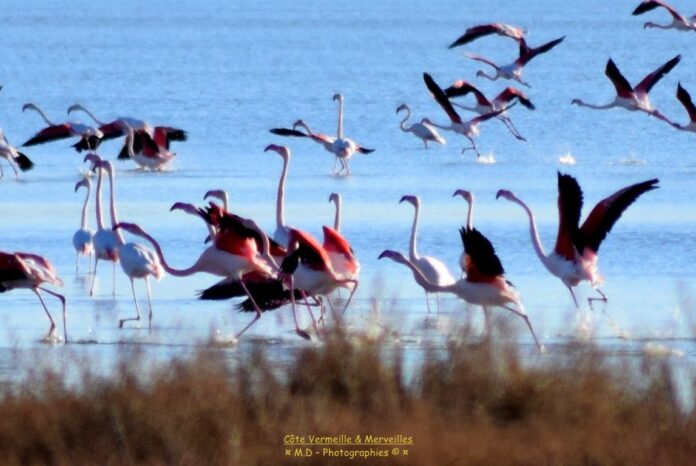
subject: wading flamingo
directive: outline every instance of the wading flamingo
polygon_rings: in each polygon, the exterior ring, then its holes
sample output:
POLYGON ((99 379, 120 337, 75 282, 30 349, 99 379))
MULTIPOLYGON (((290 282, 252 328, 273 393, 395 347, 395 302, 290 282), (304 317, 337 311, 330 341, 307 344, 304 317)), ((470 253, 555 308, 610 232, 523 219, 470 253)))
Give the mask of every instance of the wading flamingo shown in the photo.
MULTIPOLYGON (((462 189, 458 189, 453 193, 453 197, 460 196, 465 199, 468 205, 468 210, 467 215, 466 226, 467 230, 473 229, 473 218, 474 196, 472 192, 462 189)), ((466 251, 462 251, 460 256, 459 263, 463 276, 466 272, 466 251)))
POLYGON ((79 260, 80 256, 88 256, 89 272, 91 272, 91 257, 94 251, 93 241, 94 231, 88 228, 88 209, 91 192, 91 183, 90 178, 86 177, 75 184, 74 192, 77 192, 81 187, 85 187, 87 191, 82 209, 81 218, 81 227, 74 234, 72 240, 73 245, 76 252, 76 274, 79 274, 79 260))
POLYGON ((14 289, 25 288, 31 290, 36 294, 50 321, 50 327, 46 339, 51 340, 55 338, 55 323, 39 291, 43 291, 59 299, 62 305, 64 336, 64 343, 68 342, 66 318, 67 314, 65 297, 44 287, 45 284, 60 286, 64 285, 50 262, 39 255, 19 252, 11 253, 0 252, 0 294, 14 289))
POLYGON ((273 235, 273 239, 283 247, 287 247, 289 240, 289 232, 290 228, 285 224, 284 207, 285 187, 291 156, 289 147, 272 144, 264 148, 264 152, 272 151, 277 153, 283 160, 283 166, 278 186, 276 205, 276 229, 273 235))
POLYGON ((344 98, 342 94, 338 93, 333 96, 333 100, 339 102, 339 108, 337 132, 336 139, 333 144, 333 151, 336 156, 343 161, 343 168, 334 175, 341 175, 341 171, 346 176, 350 175, 349 161, 356 151, 365 154, 374 152, 374 149, 369 149, 365 148, 351 139, 344 137, 343 122, 344 98))
MULTIPOLYGON (((19 179, 19 175, 16 167, 18 166, 22 171, 27 171, 33 168, 34 164, 26 155, 20 152, 14 147, 9 142, 5 136, 3 131, 0 127, 0 158, 4 158, 12 169, 16 179, 19 179)), ((0 179, 4 176, 1 165, 0 167, 0 179)))
POLYGON ((661 0, 645 0, 640 3, 632 13, 634 15, 639 15, 659 7, 663 8, 672 16, 672 22, 665 25, 657 24, 653 22, 648 22, 644 23, 644 28, 674 29, 676 30, 683 31, 696 30, 696 15, 687 18, 675 10, 672 6, 661 0))
POLYGON ((76 136, 80 136, 80 141, 73 145, 76 151, 80 152, 84 150, 96 150, 100 144, 103 133, 97 129, 81 123, 75 122, 69 122, 58 124, 51 122, 43 111, 33 103, 28 103, 23 106, 22 111, 33 110, 37 112, 48 126, 26 141, 22 146, 31 146, 76 136))
POLYGON ((417 122, 410 125, 406 126, 406 121, 411 117, 411 109, 405 104, 401 104, 396 110, 397 116, 400 111, 406 111, 406 115, 400 123, 400 129, 404 132, 411 133, 423 141, 425 150, 429 148, 427 143, 431 141, 442 145, 446 144, 446 140, 440 135, 435 127, 429 124, 424 122, 425 118, 419 123, 417 122))

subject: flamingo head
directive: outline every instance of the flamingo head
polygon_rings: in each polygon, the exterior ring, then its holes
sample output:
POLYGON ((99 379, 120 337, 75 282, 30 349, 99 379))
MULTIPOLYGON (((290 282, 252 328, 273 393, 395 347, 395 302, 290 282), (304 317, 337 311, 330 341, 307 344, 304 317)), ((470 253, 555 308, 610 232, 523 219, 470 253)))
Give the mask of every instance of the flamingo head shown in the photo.
POLYGON ((400 111, 404 111, 404 110, 408 111, 409 109, 409 107, 404 103, 400 105, 396 108, 396 111, 397 115, 400 111))
POLYGON ((33 103, 27 103, 23 105, 22 110, 23 112, 29 109, 39 111, 38 107, 33 103))
POLYGON ((396 262, 400 262, 402 263, 406 261, 406 260, 405 256, 401 253, 393 250, 384 250, 378 257, 378 259, 388 258, 393 260, 396 262))
POLYGON ((453 197, 460 196, 465 199, 469 204, 473 203, 473 194, 469 191, 462 189, 458 189, 453 193, 453 197))
POLYGON ((486 77, 486 75, 484 71, 480 70, 478 70, 476 74, 476 77, 486 77))
POLYGON ((91 171, 93 172, 96 170, 97 166, 101 161, 102 159, 96 153, 90 152, 84 157, 83 162, 89 162, 92 164, 91 171))
POLYGON ((573 100, 572 98, 571 104, 575 104, 577 105, 581 104, 581 100, 580 99, 574 98, 573 100))
POLYGON ((343 95, 340 93, 336 93, 333 97, 333 101, 337 101, 338 100, 339 102, 343 102, 343 95))
POLYGON ((328 202, 333 202, 337 204, 339 204, 341 200, 340 194, 336 193, 331 193, 328 199, 328 202))
POLYGON ((412 195, 405 195, 400 199, 399 203, 407 202, 411 204, 415 207, 418 207, 420 203, 418 196, 412 195))
POLYGON ((112 228, 113 232, 120 229, 127 232, 139 236, 147 235, 142 228, 136 224, 124 222, 120 222, 112 228))
POLYGON ((85 112, 87 111, 85 108, 85 107, 78 103, 77 103, 70 106, 67 111, 68 114, 72 113, 74 111, 81 111, 85 112))
POLYGON ((190 214, 197 215, 198 215, 198 213, 197 209, 193 204, 180 202, 175 202, 170 209, 170 211, 179 210, 181 210, 190 214))
POLYGON ((422 117, 421 123, 425 124, 429 124, 432 125, 432 121, 429 118, 425 117, 423 119, 422 117))
POLYGON ((101 168, 105 170, 110 176, 113 175, 114 171, 113 166, 110 161, 101 159, 101 161, 96 164, 95 163, 95 168, 101 168))
POLYGON ((92 188, 91 187, 91 182, 89 178, 86 177, 76 183, 75 185, 74 192, 77 192, 80 187, 85 187, 88 189, 92 188))
POLYGON ((277 153, 282 157, 285 158, 289 158, 290 156, 290 151, 288 147, 286 146, 281 146, 274 144, 269 144, 264 150, 264 152, 273 151, 277 153))
POLYGON ((503 198, 510 201, 517 201, 517 196, 516 198, 515 194, 508 190, 507 190, 502 189, 498 191, 496 195, 496 199, 503 198))
POLYGON ((228 195, 224 190, 220 189, 216 189, 214 190, 210 190, 206 192, 204 196, 204 200, 210 197, 212 197, 224 202, 227 199, 228 195))

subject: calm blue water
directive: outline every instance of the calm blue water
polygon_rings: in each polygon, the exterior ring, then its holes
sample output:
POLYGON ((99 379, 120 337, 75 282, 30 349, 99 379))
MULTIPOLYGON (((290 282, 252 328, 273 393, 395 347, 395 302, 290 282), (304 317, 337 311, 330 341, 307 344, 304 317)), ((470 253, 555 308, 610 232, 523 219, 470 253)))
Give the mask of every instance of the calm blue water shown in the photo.
MULTIPOLYGON (((21 104, 33 100, 55 120, 64 120, 67 106, 80 101, 103 119, 128 115, 187 129, 191 140, 175 145, 178 157, 168 173, 141 173, 130 163, 117 162, 117 193, 120 219, 138 223, 160 240, 171 264, 188 267, 202 249, 205 230, 199 220, 168 210, 174 201, 198 202, 209 188, 229 190, 233 209, 273 230, 276 186, 282 163, 279 157, 262 149, 269 143, 288 144, 294 152, 287 185, 286 214, 288 223, 319 235, 321 225, 332 223, 333 211, 326 198, 334 190, 344 195, 343 228, 363 265, 362 285, 349 312, 351 326, 389 329, 414 348, 424 341, 439 341, 466 319, 480 320, 480 314, 453 299, 444 299, 440 320, 428 319, 421 292, 405 268, 375 259, 384 248, 406 250, 413 212, 410 206, 397 204, 403 194, 419 194, 422 200, 419 252, 440 257, 455 271, 461 247, 457 229, 465 220, 466 204, 450 196, 457 187, 472 190, 477 196, 475 225, 492 240, 542 339, 550 346, 573 334, 575 311, 566 289, 540 265, 529 242, 526 215, 516 206, 493 198, 498 188, 512 189, 535 210, 547 250, 553 246, 557 225, 556 170, 574 174, 585 191, 586 214, 595 202, 627 184, 659 176, 661 189, 646 195, 628 210, 601 247, 600 268, 606 279, 607 313, 635 339, 623 343, 599 312, 594 320, 599 342, 618 351, 639 354, 646 341, 656 339, 693 357, 692 332, 694 290, 696 135, 679 132, 649 117, 618 110, 595 112, 569 105, 574 97, 603 104, 615 93, 603 70, 611 56, 632 84, 679 52, 684 60, 650 94, 655 106, 682 123, 687 116, 674 97, 677 81, 696 93, 692 34, 641 29, 644 18, 631 17, 632 2, 591 2, 560 7, 553 1, 396 2, 248 1, 226 2, 71 2, 7 0, 3 6, 4 31, 0 46, 0 123, 9 139, 18 145, 42 127, 38 115, 21 113, 21 104), (447 133, 448 146, 422 150, 420 141, 399 130, 395 107, 408 102, 418 119, 425 116, 444 123, 444 114, 426 91, 421 74, 427 70, 444 86, 457 79, 474 80, 487 94, 496 94, 509 83, 475 79, 477 64, 463 57, 466 50, 507 62, 514 58, 517 46, 510 40, 491 36, 454 51, 445 47, 470 25, 498 20, 527 27, 531 46, 565 35, 565 43, 531 63, 523 75, 533 86, 527 93, 538 108, 533 112, 517 106, 510 115, 529 143, 518 142, 497 121, 484 125, 478 143, 484 154, 494 156, 496 164, 478 164, 472 154, 459 155, 467 141, 447 133), (345 94, 345 133, 377 152, 352 159, 353 177, 338 179, 330 176, 333 158, 311 142, 274 137, 266 131, 304 117, 317 132, 334 133, 337 113, 332 94, 345 94), (564 166, 558 159, 569 153, 578 163, 564 166)), ((69 304, 71 337, 86 344, 77 350, 109 359, 117 353, 112 343, 144 342, 154 355, 170 355, 209 341, 226 341, 248 321, 227 302, 197 302, 195 292, 215 282, 215 277, 167 278, 153 285, 155 328, 117 330, 117 320, 134 312, 128 281, 118 268, 117 299, 111 299, 111 265, 101 265, 96 298, 87 297, 88 278, 75 276, 71 236, 78 227, 83 196, 72 193, 84 165, 65 141, 27 149, 37 166, 17 183, 10 175, 0 181, 1 250, 32 250, 51 259, 62 275, 69 304)), ((20 291, 2 295, 0 318, 0 374, 16 374, 11 348, 35 348, 48 325, 32 293, 20 291)), ((300 344, 293 333, 289 309, 266 315, 239 348, 257 341, 280 350, 300 344)), ((101 147, 101 155, 115 159, 119 144, 111 141, 101 147)), ((584 303, 591 290, 585 284, 578 292, 584 303)), ((667 21, 665 12, 653 12, 650 19, 667 21)), ((520 340, 528 347, 530 341, 520 327, 520 340)), ((502 310, 497 318, 514 322, 502 310)))

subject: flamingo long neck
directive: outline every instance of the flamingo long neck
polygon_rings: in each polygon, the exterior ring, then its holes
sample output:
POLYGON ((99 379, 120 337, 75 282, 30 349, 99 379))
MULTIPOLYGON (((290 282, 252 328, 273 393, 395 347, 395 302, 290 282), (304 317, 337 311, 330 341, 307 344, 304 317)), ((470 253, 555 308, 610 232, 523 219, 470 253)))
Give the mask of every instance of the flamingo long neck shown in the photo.
POLYGON ((496 67, 496 74, 494 75, 490 75, 486 73, 486 72, 482 70, 478 73, 477 74, 490 80, 493 81, 497 80, 499 77, 500 72, 499 71, 496 67))
POLYGON ((468 204, 467 223, 467 230, 471 230, 473 227, 473 217, 474 197, 472 193, 470 199, 467 199, 468 204))
POLYGON ((36 111, 40 115, 47 125, 51 126, 55 126, 55 123, 54 123, 48 119, 45 113, 38 107, 34 105, 33 104, 30 108, 36 111))
POLYGON ((476 111, 478 110, 474 107, 473 107, 458 103, 459 102, 451 102, 453 106, 455 106, 463 109, 469 111, 476 111))
POLYGON ((82 210, 81 227, 84 230, 86 230, 88 225, 88 218, 87 218, 89 199, 90 197, 91 189, 90 185, 87 185, 87 193, 84 202, 82 210))
POLYGON ((517 203, 524 209, 527 214, 529 218, 530 230, 530 234, 533 247, 537 255, 543 264, 548 267, 548 259, 544 250, 543 246, 541 242, 536 223, 534 214, 531 210, 525 203, 518 199, 512 201, 517 203))
MULTIPOLYGON (((113 170, 108 170, 109 175, 110 187, 110 213, 112 225, 112 228, 118 224, 117 214, 116 210, 115 199, 115 182, 113 172, 113 170)), ((125 244, 125 241, 121 231, 116 229, 116 235, 121 244, 125 244)))
POLYGON ((647 22, 644 24, 644 28, 653 28, 666 29, 670 29, 674 26, 671 24, 663 25, 652 22, 647 22))
POLYGON ((579 99, 576 99, 575 102, 578 106, 586 107, 588 108, 601 110, 605 109, 609 109, 612 108, 616 106, 616 102, 614 101, 611 102, 607 104, 601 105, 597 105, 589 103, 587 103, 579 99))
POLYGON ((103 169, 98 168, 98 179, 96 189, 95 203, 96 205, 96 214, 97 228, 100 230, 105 230, 102 215, 102 187, 103 173, 103 169))
POLYGON ((420 282, 425 290, 430 293, 441 292, 445 292, 450 291, 448 286, 437 285, 437 284, 430 282, 420 269, 419 269, 409 260, 404 257, 394 257, 393 260, 406 266, 413 272, 414 276, 417 276, 420 282))
POLYGON ((284 206, 285 184, 289 168, 290 156, 283 156, 283 167, 279 183, 277 197, 276 214, 276 218, 277 228, 281 229, 285 227, 284 212, 284 206))
POLYGON ((199 265, 200 257, 191 267, 184 269, 175 269, 170 266, 165 259, 160 245, 153 237, 143 231, 140 235, 141 236, 152 244, 161 264, 165 271, 171 275, 179 277, 183 277, 190 276, 202 270, 199 265))
POLYGON ((97 124, 101 126, 105 124, 105 123, 101 121, 89 110, 83 107, 80 107, 80 109, 94 120, 97 124))
POLYGON ((339 97, 339 110, 338 119, 337 138, 339 139, 343 139, 344 135, 343 130, 343 97, 339 97))
POLYGON ((341 210, 341 201, 340 197, 335 197, 334 200, 336 208, 335 213, 334 225, 334 229, 338 232, 340 232, 341 210))
POLYGON ((410 117, 411 116, 411 112, 409 108, 408 107, 404 107, 406 113, 405 117, 401 120, 400 125, 400 129, 405 132, 409 132, 412 126, 413 125, 409 125, 408 127, 405 126, 406 122, 410 117))
POLYGON ((419 218, 420 203, 415 203, 415 211, 414 218, 410 240, 409 256, 412 261, 417 260, 419 257, 417 253, 417 233, 419 218))

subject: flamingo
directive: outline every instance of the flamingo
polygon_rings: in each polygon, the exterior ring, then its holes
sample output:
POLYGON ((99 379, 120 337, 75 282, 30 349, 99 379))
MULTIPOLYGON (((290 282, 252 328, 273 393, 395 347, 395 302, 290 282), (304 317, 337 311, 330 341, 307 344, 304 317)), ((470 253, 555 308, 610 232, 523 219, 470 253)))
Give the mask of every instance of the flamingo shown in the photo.
POLYGON ((50 327, 46 339, 51 341, 54 337, 56 325, 40 293, 43 291, 59 299, 62 305, 64 337, 64 342, 68 343, 67 327, 66 322, 67 314, 65 297, 44 287, 44 283, 62 287, 63 283, 51 263, 40 255, 19 252, 11 253, 0 252, 0 294, 18 288, 29 288, 36 294, 50 321, 50 327))
POLYGON ((336 157, 343 160, 343 168, 334 174, 339 176, 343 170, 345 176, 351 175, 348 161, 353 156, 356 151, 365 154, 374 152, 374 149, 368 149, 363 147, 351 139, 344 137, 343 124, 343 116, 344 98, 342 94, 338 93, 333 96, 334 101, 338 100, 339 104, 339 109, 337 133, 336 139, 333 144, 333 151, 336 157))
MULTIPOLYGON (((135 135, 134 143, 136 156, 133 160, 143 168, 150 168, 154 165, 156 169, 165 164, 164 159, 170 161, 174 154, 169 152, 170 142, 175 141, 187 141, 187 133, 182 129, 164 126, 157 126, 153 127, 148 123, 142 120, 130 117, 119 117, 108 123, 100 120, 89 110, 80 104, 75 104, 68 108, 68 114, 74 111, 82 111, 91 117, 99 126, 99 130, 103 132, 102 141, 126 135, 128 127, 133 128, 135 135), (152 159, 163 158, 159 165, 152 159)), ((118 157, 119 161, 129 159, 128 144, 126 140, 118 157)))
POLYGON ((432 122, 428 119, 424 119, 424 122, 433 126, 460 134, 464 136, 471 142, 472 146, 463 149, 462 153, 470 149, 475 151, 478 158, 481 155, 477 148, 473 138, 479 134, 479 124, 497 116, 504 112, 509 107, 490 112, 467 121, 463 121, 451 104, 444 92, 428 73, 424 73, 423 76, 427 87, 437 102, 447 114, 451 122, 449 126, 440 125, 432 122))
POLYGON ((689 118, 689 124, 683 125, 676 123, 671 123, 674 127, 681 130, 686 131, 696 132, 696 106, 693 102, 691 96, 687 90, 682 87, 681 83, 678 83, 677 93, 676 94, 677 98, 682 105, 686 110, 688 114, 689 118))
POLYGON ((427 291, 450 293, 469 303, 482 306, 484 313, 487 333, 490 335, 489 307, 496 306, 502 307, 523 319, 529 330, 539 351, 543 352, 544 348, 539 342, 517 292, 510 282, 505 279, 503 267, 490 241, 477 230, 461 228, 460 233, 467 257, 466 278, 462 278, 450 284, 441 285, 430 282, 419 268, 402 254, 392 250, 385 250, 380 254, 379 259, 388 258, 409 267, 419 283, 425 283, 427 291))
POLYGON ((476 73, 476 77, 483 77, 493 81, 501 78, 503 79, 514 80, 527 87, 531 87, 527 82, 523 81, 521 77, 524 66, 528 64, 532 59, 551 50, 565 39, 565 36, 548 42, 538 47, 534 48, 529 47, 523 37, 519 39, 519 56, 515 61, 509 64, 502 66, 485 57, 475 54, 466 54, 467 57, 473 60, 481 62, 493 67, 495 71, 495 75, 490 75, 481 70, 476 73))
POLYGON ((341 215, 341 197, 339 193, 331 193, 329 197, 329 202, 334 202, 335 206, 335 215, 333 229, 338 232, 340 231, 341 215))
POLYGON ((571 176, 558 172, 558 192, 559 226, 556 243, 553 251, 547 255, 541 242, 533 213, 527 205, 508 190, 499 190, 495 198, 503 198, 522 206, 529 218, 531 239, 535 252, 546 269, 553 275, 559 278, 568 289, 577 309, 579 306, 573 288, 583 281, 588 281, 592 287, 601 296, 588 298, 588 302, 591 308, 593 300, 607 302, 607 297, 598 287, 604 282, 597 269, 597 256, 600 245, 615 223, 626 209, 640 196, 644 193, 657 188, 658 179, 652 179, 625 187, 596 204, 583 224, 579 226, 580 215, 583 202, 582 190, 576 180, 571 176))
POLYGON ((72 240, 76 253, 76 274, 79 274, 79 256, 87 256, 90 270, 91 273, 91 257, 94 252, 94 248, 93 241, 94 231, 88 228, 88 222, 87 215, 89 202, 91 191, 91 180, 86 177, 75 184, 74 192, 77 192, 81 187, 85 187, 87 191, 82 209, 81 222, 81 227, 74 234, 72 240))
MULTIPOLYGON (((407 202, 414 206, 415 210, 410 239, 409 254, 409 259, 423 274, 429 283, 433 283, 439 286, 445 286, 450 285, 455 282, 453 277, 443 262, 432 256, 420 256, 417 251, 417 234, 421 201, 418 196, 410 195, 405 195, 400 199, 400 203, 407 202)), ((430 312, 429 299, 429 287, 419 283, 425 292, 428 311, 430 312)), ((439 301, 439 296, 436 291, 437 305, 438 313, 440 308, 439 301)))
POLYGON ((93 237, 93 243, 95 254, 95 263, 93 271, 92 283, 90 289, 90 296, 93 296, 97 272, 98 264, 100 260, 112 261, 113 265, 113 289, 112 293, 115 297, 115 285, 116 281, 115 272, 116 264, 119 260, 119 249, 125 242, 120 232, 116 232, 109 228, 105 228, 102 216, 101 190, 103 175, 103 167, 101 158, 97 155, 93 153, 88 153, 83 161, 92 163, 93 169, 98 171, 98 177, 95 198, 97 229, 93 237))
POLYGON ((448 48, 451 49, 471 42, 482 37, 493 34, 511 38, 518 42, 522 40, 526 31, 517 27, 501 23, 492 23, 472 27, 467 29, 464 34, 451 43, 448 48))
POLYGON ((103 133, 99 130, 84 124, 76 122, 68 122, 60 124, 51 122, 40 108, 33 103, 27 103, 22 107, 22 111, 33 110, 37 112, 48 126, 21 145, 26 147, 76 136, 80 136, 80 141, 73 145, 76 151, 80 152, 84 150, 96 150, 100 144, 103 133))
MULTIPOLYGON (((468 110, 473 111, 481 115, 507 107, 515 100, 519 101, 522 105, 531 110, 536 108, 523 92, 518 89, 511 87, 505 89, 492 100, 489 100, 480 90, 470 83, 464 80, 460 80, 455 82, 452 86, 444 90, 445 94, 449 99, 460 96, 464 96, 470 93, 474 94, 477 103, 475 107, 466 106, 452 101, 452 105, 468 110)), ((503 113, 497 117, 504 123, 513 136, 522 141, 526 141, 513 124, 511 119, 503 113)))
POLYGON ((285 224, 284 211, 285 184, 288 172, 291 157, 291 153, 288 147, 271 144, 264 149, 264 152, 272 151, 280 155, 283 160, 283 167, 279 181, 276 204, 276 229, 273 235, 274 240, 285 247, 289 244, 289 232, 290 228, 285 224))
POLYGON ((118 228, 145 239, 153 246, 162 268, 171 275, 178 277, 184 277, 203 272, 222 277, 226 280, 233 280, 241 286, 255 308, 256 316, 249 324, 236 335, 237 339, 260 318, 262 311, 257 304, 242 278, 247 273, 256 271, 264 274, 271 275, 272 271, 267 262, 260 258, 255 239, 240 224, 230 225, 221 225, 221 232, 216 240, 215 245, 209 247, 204 250, 193 265, 185 269, 174 269, 166 262, 160 244, 139 226, 135 224, 122 222, 117 225, 118 228))
MULTIPOLYGON (((473 227, 473 216, 474 196, 472 192, 462 189, 458 189, 453 193, 453 197, 459 196, 465 199, 468 205, 468 210, 466 224, 466 229, 470 231, 473 227)), ((466 253, 464 250, 460 256, 459 263, 463 275, 466 271, 466 253)))
POLYGON ((406 121, 411 117, 411 109, 405 104, 401 104, 396 110, 397 116, 400 111, 407 111, 406 115, 400 123, 400 129, 404 132, 409 132, 423 141, 425 149, 428 149, 428 142, 431 141, 442 145, 446 144, 446 140, 440 135, 435 127, 427 123, 425 123, 423 119, 420 123, 414 123, 406 127, 406 121))
POLYGON ((633 88, 621 73, 611 58, 608 60, 605 71, 606 76, 610 79, 616 89, 616 96, 612 101, 604 105, 597 105, 586 103, 579 99, 573 99, 571 103, 581 106, 600 110, 618 107, 631 111, 641 111, 658 118, 671 124, 669 120, 657 110, 653 109, 649 101, 648 94, 652 88, 657 83, 679 63, 682 55, 677 55, 648 75, 637 85, 633 88))
POLYGON ((112 225, 112 229, 116 234, 120 245, 118 253, 122 270, 129 278, 136 310, 136 317, 119 319, 119 328, 123 328, 125 321, 140 320, 140 311, 134 287, 134 279, 139 278, 144 279, 146 285, 149 309, 148 328, 151 329, 153 313, 151 298, 151 293, 148 276, 152 274, 158 281, 163 277, 164 272, 157 256, 144 245, 130 242, 126 243, 118 228, 118 222, 115 200, 115 178, 112 164, 108 161, 102 160, 97 164, 97 168, 105 170, 109 176, 110 186, 110 210, 112 225))
POLYGON ((671 15, 672 19, 671 23, 664 25, 657 24, 653 22, 646 22, 643 27, 646 28, 675 29, 681 31, 696 31, 696 15, 687 18, 675 10, 672 6, 661 0, 643 0, 632 13, 634 15, 639 15, 659 7, 664 8, 671 15))
MULTIPOLYGON (((27 171, 33 168, 34 164, 26 155, 20 152, 14 147, 9 142, 5 136, 3 131, 0 127, 0 158, 4 158, 12 169, 16 179, 19 179, 19 175, 16 166, 18 166, 21 171, 27 171)), ((0 179, 4 176, 1 165, 0 167, 0 179)))

